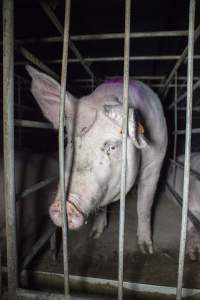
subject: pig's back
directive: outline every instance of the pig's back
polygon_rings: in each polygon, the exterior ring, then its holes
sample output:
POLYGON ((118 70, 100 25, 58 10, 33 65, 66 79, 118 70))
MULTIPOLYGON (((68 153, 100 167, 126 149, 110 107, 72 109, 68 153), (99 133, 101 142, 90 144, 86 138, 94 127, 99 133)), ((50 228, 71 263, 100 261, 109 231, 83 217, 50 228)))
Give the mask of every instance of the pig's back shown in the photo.
MULTIPOLYGON (((162 107, 159 99, 156 93, 150 88, 145 84, 139 81, 134 80, 130 80, 129 89, 129 105, 134 107, 138 111, 145 129, 146 135, 150 141, 151 144, 156 147, 156 146, 165 149, 167 142, 167 130, 166 123, 162 107)), ((117 80, 115 81, 109 81, 104 83, 97 87, 95 91, 91 95, 92 98, 102 99, 107 96, 113 96, 117 97, 120 102, 123 102, 123 80, 117 80)))

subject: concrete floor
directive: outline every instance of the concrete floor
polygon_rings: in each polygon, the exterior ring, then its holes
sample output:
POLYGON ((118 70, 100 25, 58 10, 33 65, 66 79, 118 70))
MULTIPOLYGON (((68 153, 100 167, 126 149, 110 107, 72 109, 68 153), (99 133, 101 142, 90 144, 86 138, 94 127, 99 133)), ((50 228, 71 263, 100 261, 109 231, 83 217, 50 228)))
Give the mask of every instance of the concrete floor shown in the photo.
MULTIPOLYGON (((166 193, 160 193, 158 202, 156 206, 154 219, 153 234, 155 254, 151 255, 144 255, 139 252, 136 241, 136 228, 137 222, 135 189, 127 196, 126 209, 125 240, 124 263, 124 280, 126 281, 168 286, 176 286, 177 276, 180 224, 180 209, 168 198, 166 193)), ((89 221, 82 229, 76 232, 70 232, 69 237, 69 262, 70 274, 111 279, 117 279, 118 265, 118 225, 119 203, 115 203, 109 207, 110 212, 109 223, 108 227, 100 238, 96 241, 88 236, 92 225, 92 217, 89 221)), ((53 264, 48 250, 38 257, 30 267, 38 270, 63 273, 62 256, 62 250, 59 251, 57 264, 53 264)), ((186 257, 184 277, 184 287, 200 288, 200 274, 199 270, 200 264, 197 262, 192 262, 186 257)))

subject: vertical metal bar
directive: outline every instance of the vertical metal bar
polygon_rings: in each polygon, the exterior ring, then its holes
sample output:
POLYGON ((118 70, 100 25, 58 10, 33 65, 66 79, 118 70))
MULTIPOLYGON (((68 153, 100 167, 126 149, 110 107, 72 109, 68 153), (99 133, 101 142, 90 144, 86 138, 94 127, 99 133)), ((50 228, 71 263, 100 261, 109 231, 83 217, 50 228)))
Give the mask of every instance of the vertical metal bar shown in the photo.
POLYGON ((4 0, 3 3, 3 108, 4 140, 4 197, 6 205, 6 225, 7 247, 8 284, 9 299, 16 299, 17 279, 17 256, 16 233, 15 199, 14 178, 14 5, 13 0, 4 0))
POLYGON ((122 136, 122 145, 121 168, 121 179, 120 202, 120 211, 119 234, 119 251, 118 274, 118 282, 119 280, 118 289, 118 300, 123 300, 123 265, 124 243, 124 235, 125 213, 125 208, 126 186, 126 180, 127 158, 127 138, 128 116, 128 96, 129 90, 128 92, 129 86, 129 63, 130 41, 130 28, 131 6, 131 0, 125 0, 125 30, 124 53, 124 69, 123 92, 123 113, 122 136))
POLYGON ((187 78, 188 76, 187 85, 187 103, 186 126, 186 130, 185 151, 184 174, 183 198, 182 220, 180 245, 179 256, 178 278, 177 287, 176 300, 181 300, 183 280, 184 261, 185 253, 186 236, 187 228, 188 199, 189 195, 189 190, 190 168, 190 163, 191 141, 192 115, 192 108, 193 86, 193 66, 194 44, 194 36, 195 14, 195 0, 190 0, 189 17, 189 24, 188 47, 188 61, 187 78))
MULTIPOLYGON (((65 169, 64 146, 64 132, 65 110, 65 101, 66 89, 67 71, 67 67, 69 39, 70 14, 71 0, 65 0, 65 13, 64 25, 63 48, 62 64, 61 83, 60 105, 59 124, 59 169, 60 183, 60 187, 62 218, 62 229, 63 251, 64 275, 64 281, 65 299, 68 300, 70 299, 69 290, 69 280, 68 257, 68 229, 67 220, 66 201, 65 182, 69 177, 69 164, 66 165, 66 168, 68 168, 68 178, 65 178, 65 169)), ((67 120, 66 124, 67 128, 67 133, 70 127, 67 120)), ((67 153, 67 160, 70 153, 67 153)), ((68 150, 70 149, 68 146, 68 150)))
MULTIPOLYGON (((21 106, 21 80, 18 76, 17 81, 17 92, 18 108, 18 119, 21 120, 23 119, 23 116, 21 106)), ((18 127, 18 144, 19 150, 22 150, 22 127, 20 127, 22 126, 18 127)))
POLYGON ((2 283, 3 285, 2 280, 2 255, 1 250, 2 252, 1 247, 1 239, 0 242, 0 298, 1 300, 1 296, 3 291, 2 292, 3 287, 2 283))
MULTIPOLYGON (((175 83, 174 96, 174 100, 175 104, 174 109, 174 145, 173 158, 174 162, 176 161, 177 145, 177 135, 178 137, 177 132, 178 129, 177 124, 178 126, 177 121, 177 72, 175 72, 175 80, 174 85, 175 83)), ((173 164, 173 185, 175 188, 176 172, 176 166, 177 165, 173 164)))

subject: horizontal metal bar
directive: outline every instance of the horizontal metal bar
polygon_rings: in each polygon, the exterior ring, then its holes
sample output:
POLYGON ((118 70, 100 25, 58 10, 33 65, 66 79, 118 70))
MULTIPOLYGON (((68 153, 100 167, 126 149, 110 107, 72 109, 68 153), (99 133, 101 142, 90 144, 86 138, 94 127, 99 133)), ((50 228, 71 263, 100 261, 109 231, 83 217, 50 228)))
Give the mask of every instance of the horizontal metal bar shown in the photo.
MULTIPOLYGON (((87 84, 83 84, 81 85, 77 85, 78 88, 82 88, 89 89, 91 88, 91 85, 87 84)), ((153 84, 149 83, 149 86, 153 88, 153 87, 156 88, 163 86, 163 84, 153 84)), ((183 87, 187 87, 187 85, 185 84, 179 84, 176 86, 180 88, 183 87)), ((174 88, 175 86, 174 84, 170 84, 169 87, 170 88, 174 88)))
POLYGON ((58 176, 53 176, 49 178, 48 178, 37 183, 28 188, 21 193, 16 194, 16 201, 21 200, 19 199, 24 198, 33 193, 39 190, 40 189, 41 189, 58 179, 58 176))
POLYGON ((15 126, 28 127, 33 128, 48 129, 54 129, 52 125, 48 123, 34 121, 26 120, 16 120, 15 118, 14 124, 15 126))
POLYGON ((48 241, 50 238, 55 232, 57 228, 52 222, 51 222, 48 229, 38 240, 29 251, 28 255, 25 258, 22 265, 22 269, 28 268, 27 267, 33 259, 41 249, 48 241))
MULTIPOLYGON (((14 106, 17 110, 30 111, 36 111, 36 109, 32 107, 27 106, 15 103, 14 102, 14 106)), ((1 100, 0 103, 1 104, 3 105, 3 103, 1 100)))
MULTIPOLYGON (((161 81, 166 77, 163 75, 155 76, 145 75, 141 76, 141 75, 136 76, 135 74, 135 76, 131 76, 129 77, 130 79, 145 80, 157 80, 161 81)), ((102 81, 108 80, 113 80, 122 79, 122 74, 121 76, 117 75, 119 76, 106 76, 102 81)), ((90 82, 91 84, 92 79, 90 78, 76 78, 78 79, 74 79, 73 82, 90 82)), ((188 78, 185 76, 179 76, 178 81, 184 81, 188 78)), ((193 80, 199 80, 199 76, 195 76, 194 75, 193 80)), ((93 81, 97 82, 101 82, 101 81, 100 79, 96 79, 93 81)))
MULTIPOLYGON (((176 31, 165 31, 145 32, 138 32, 130 33, 130 38, 151 38, 178 37, 187 37, 189 31, 185 30, 178 30, 176 31)), ((79 35, 75 35, 70 38, 73 41, 86 41, 105 40, 120 39, 124 39, 124 33, 106 33, 104 34, 99 34, 79 35)), ((20 44, 43 43, 48 43, 63 42, 63 38, 60 36, 55 36, 53 37, 49 37, 34 39, 36 38, 24 39, 16 39, 15 43, 20 44)), ((1 40, 0 45, 2 45, 2 41, 1 40)))
MULTIPOLYGON (((180 55, 155 55, 151 56, 130 56, 130 61, 140 61, 157 60, 161 61, 166 60, 164 61, 172 60, 176 60, 180 59, 180 55)), ((118 57, 94 57, 84 58, 84 61, 89 63, 100 62, 114 62, 123 61, 124 59, 124 57, 120 56, 118 57)), ((60 59, 52 59, 48 60, 45 60, 45 63, 52 64, 58 64, 62 63, 62 60, 60 59)), ((81 62, 78 60, 80 59, 72 58, 67 61, 70 63, 77 63, 81 62)), ((15 65, 18 66, 26 64, 26 61, 22 61, 18 62, 15 62, 15 65)), ((194 59, 199 60, 200 60, 200 55, 196 55, 195 54, 194 59)))
MULTIPOLYGON (((174 161, 173 159, 169 159, 170 162, 178 167, 182 169, 184 169, 184 164, 180 162, 174 161)), ((200 180, 200 173, 199 173, 191 168, 190 169, 190 174, 195 177, 199 180, 200 180)))
MULTIPOLYGON (((73 288, 73 290, 80 290, 83 286, 86 291, 90 292, 92 290, 98 292, 96 293, 102 292, 108 295, 112 295, 117 292, 118 285, 118 281, 114 280, 98 278, 86 277, 80 276, 70 275, 70 284, 73 288)), ((41 285, 45 285, 47 283, 54 287, 59 288, 63 286, 63 281, 64 277, 63 274, 38 271, 25 270, 20 274, 22 285, 26 284, 28 278, 32 278, 33 282, 37 282, 41 285)), ((153 285, 146 284, 127 282, 125 280, 124 285, 125 293, 132 294, 133 292, 153 294, 168 295, 175 295, 176 291, 176 287, 153 285)), ((200 289, 183 288, 183 297, 187 297, 200 294, 200 289)), ((2 267, 3 274, 7 274, 7 267, 2 267)), ((30 290, 24 290, 28 292, 30 290)))
MULTIPOLYGON (((200 112, 200 106, 196 106, 195 108, 194 106, 192 110, 198 112, 200 112)), ((185 107, 179 107, 178 110, 181 111, 186 111, 187 108, 185 107)))
MULTIPOLYGON (((184 100, 187 96, 187 91, 184 93, 178 98, 176 103, 178 104, 179 103, 184 100)), ((193 86, 193 92, 198 88, 200 87, 200 78, 193 86)), ((174 101, 168 108, 168 109, 172 109, 174 105, 174 101)))
MULTIPOLYGON (((103 291, 104 293, 113 295, 113 293, 117 292, 118 285, 118 281, 114 280, 105 279, 79 276, 70 275, 70 285, 77 287, 84 287, 85 290, 89 291, 92 289, 98 293, 103 291)), ((175 295, 176 291, 176 287, 162 286, 145 284, 128 282, 124 282, 124 290, 130 294, 134 292, 140 293, 144 293, 162 295, 175 295)), ((26 270, 21 277, 25 277, 24 280, 26 283, 26 277, 34 277, 35 280, 41 284, 42 283, 50 282, 50 284, 57 283, 57 286, 62 286, 64 277, 63 274, 35 271, 26 270)), ((200 293, 200 289, 193 289, 183 288, 183 297, 187 297, 197 295, 200 293)), ((7 268, 3 266, 3 272, 6 273, 7 268)), ((30 290, 24 290, 27 292, 30 290)), ((53 299, 59 299, 55 298, 53 299)), ((32 298, 27 298, 30 299, 32 298)))
MULTIPOLYGON (((193 134, 199 134, 200 132, 200 128, 193 128, 191 132, 193 134)), ((177 134, 184 134, 187 132, 184 130, 179 130, 178 129, 177 134)), ((174 134, 174 132, 171 133, 174 134)))

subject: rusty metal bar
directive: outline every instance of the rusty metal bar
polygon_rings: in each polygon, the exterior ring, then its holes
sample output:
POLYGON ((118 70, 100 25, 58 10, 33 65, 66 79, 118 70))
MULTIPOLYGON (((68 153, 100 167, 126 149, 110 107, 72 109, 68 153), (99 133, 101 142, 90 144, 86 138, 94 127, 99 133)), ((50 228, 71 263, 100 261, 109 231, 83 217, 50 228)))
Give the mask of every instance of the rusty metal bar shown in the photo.
MULTIPOLYGON (((41 0, 40 3, 44 11, 50 19, 54 25, 63 37, 64 31, 64 29, 62 25, 52 10, 47 3, 43 0, 41 0)), ((74 54, 78 59, 78 60, 84 68, 88 74, 92 77, 95 75, 93 73, 87 64, 86 65, 85 61, 79 51, 75 45, 72 41, 69 41, 69 45, 71 50, 72 50, 74 54)))
MULTIPOLYGON (((188 51, 188 45, 187 45, 182 53, 180 58, 176 63, 169 75, 165 81, 164 87, 161 90, 162 93, 164 93, 164 98, 167 94, 168 90, 167 88, 169 84, 173 78, 173 77, 175 73, 178 69, 184 60, 187 55, 188 51)), ((199 38, 200 34, 200 23, 195 31, 194 38, 194 42, 199 38)))
POLYGON ((182 296, 183 275, 184 269, 185 248, 186 242, 187 225, 188 207, 189 192, 190 172, 190 165, 191 143, 192 116, 193 84, 193 64, 194 46, 195 38, 194 34, 195 18, 195 4, 196 4, 195 0, 190 0, 189 15, 189 23, 188 46, 188 67, 187 74, 188 78, 187 83, 187 102, 186 125, 186 131, 185 150, 184 173, 183 198, 182 220, 181 229, 180 249, 179 254, 179 261, 178 274, 177 287, 176 300, 181 300, 182 296))
POLYGON ((68 258, 68 229, 67 218, 66 197, 68 190, 68 186, 72 160, 72 150, 70 140, 72 139, 71 134, 71 126, 69 118, 66 118, 66 123, 65 120, 65 98, 66 92, 67 70, 69 42, 70 15, 71 0, 65 0, 65 17, 64 22, 63 45, 62 63, 61 82, 60 104, 59 119, 59 172, 60 188, 62 219, 62 228, 63 250, 64 276, 64 281, 65 299, 68 300, 70 299, 69 290, 69 281, 68 258), (64 143, 64 121, 66 126, 67 133, 69 138, 68 141, 66 155, 67 161, 65 166, 64 143), (66 171, 67 176, 65 176, 65 167, 66 171), (66 190, 64 189, 66 185, 66 190))
POLYGON ((120 199, 120 209, 119 232, 119 250, 118 273, 118 279, 119 283, 118 290, 118 300, 123 300, 123 270, 124 248, 124 235, 125 213, 125 209, 126 187, 126 182, 127 160, 127 138, 128 116, 128 106, 129 84, 129 67, 130 45, 130 33, 131 11, 131 0, 125 0, 125 29, 124 52, 124 68, 123 91, 123 104, 122 139, 122 143, 121 166, 121 176, 120 199))
POLYGON ((4 149, 4 197, 6 205, 6 225, 7 247, 8 284, 8 289, 9 299, 16 300, 16 291, 18 283, 17 268, 17 250, 16 227, 15 195, 14 165, 14 5, 13 0, 3 0, 3 5, 2 9, 3 13, 3 127, 4 149))

